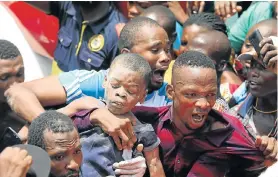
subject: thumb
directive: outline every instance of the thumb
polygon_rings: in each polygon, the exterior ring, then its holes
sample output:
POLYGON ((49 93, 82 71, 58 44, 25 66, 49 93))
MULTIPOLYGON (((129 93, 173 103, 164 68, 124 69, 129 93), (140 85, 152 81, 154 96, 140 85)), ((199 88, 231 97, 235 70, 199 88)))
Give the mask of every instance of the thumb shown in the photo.
POLYGON ((236 10, 237 12, 241 12, 242 11, 242 7, 240 6, 236 6, 236 10))
POLYGON ((262 140, 261 136, 257 136, 256 138, 255 145, 257 148, 261 145, 262 141, 262 140))
POLYGON ((142 152, 144 147, 143 144, 138 144, 136 148, 138 152, 142 152))

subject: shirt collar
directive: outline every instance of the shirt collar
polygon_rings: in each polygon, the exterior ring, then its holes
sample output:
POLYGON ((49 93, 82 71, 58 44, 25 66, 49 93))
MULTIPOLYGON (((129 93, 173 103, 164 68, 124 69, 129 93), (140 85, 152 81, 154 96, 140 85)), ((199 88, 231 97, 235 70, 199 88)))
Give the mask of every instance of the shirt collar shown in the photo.
MULTIPOLYGON (((207 130, 206 132, 206 128, 205 128, 198 132, 195 132, 191 135, 203 136, 211 143, 218 147, 229 137, 234 130, 234 129, 229 122, 225 116, 216 111, 212 109, 209 113, 209 116, 214 118, 214 119, 224 123, 226 127, 222 128, 218 128, 213 130, 207 130)), ((160 121, 162 124, 161 129, 165 123, 169 121, 172 121, 173 111, 173 107, 169 105, 169 109, 165 114, 160 120, 160 121)), ((211 127, 211 122, 208 120, 206 127, 211 127)))
MULTIPOLYGON (((229 118, 222 114, 214 110, 211 110, 209 114, 209 116, 213 117, 215 120, 220 122, 224 124, 225 125, 224 129, 223 127, 215 128, 212 130, 207 131, 203 131, 202 133, 208 140, 209 141, 213 144, 218 147, 231 135, 234 130, 233 126, 231 124, 228 120, 229 118)), ((208 127, 211 127, 212 124, 210 123, 208 123, 208 127)))
POLYGON ((74 17, 72 18, 76 21, 81 20, 81 16, 80 15, 80 19, 77 20, 77 19, 76 15, 79 14, 80 14, 79 8, 75 5, 72 3, 71 2, 70 6, 66 11, 67 14, 74 17), (77 13, 78 10, 79 13, 77 13))
POLYGON ((240 107, 238 111, 238 113, 243 119, 252 105, 254 101, 255 97, 250 94, 249 94, 245 100, 240 107))

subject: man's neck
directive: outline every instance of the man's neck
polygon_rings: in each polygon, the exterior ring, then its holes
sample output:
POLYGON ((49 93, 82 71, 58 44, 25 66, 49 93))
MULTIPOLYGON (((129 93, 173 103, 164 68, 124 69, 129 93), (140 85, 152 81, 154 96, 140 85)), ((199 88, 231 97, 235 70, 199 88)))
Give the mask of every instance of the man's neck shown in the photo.
POLYGON ((274 93, 266 96, 267 97, 263 97, 257 98, 257 99, 254 104, 255 107, 256 105, 256 109, 258 109, 265 112, 269 112, 277 110, 277 92, 274 93))
POLYGON ((172 108, 172 114, 173 112, 172 119, 172 120, 175 126, 183 135, 184 136, 190 134, 194 132, 194 130, 189 129, 181 120, 181 118, 179 118, 178 113, 177 115, 173 109, 174 109, 172 106, 171 110, 172 108))
POLYGON ((105 1, 103 2, 97 2, 99 3, 94 2, 93 4, 88 3, 84 5, 80 5, 81 15, 82 13, 83 19, 84 21, 95 22, 99 21, 101 19, 106 15, 108 14, 109 8, 107 8, 109 2, 105 2, 105 1))

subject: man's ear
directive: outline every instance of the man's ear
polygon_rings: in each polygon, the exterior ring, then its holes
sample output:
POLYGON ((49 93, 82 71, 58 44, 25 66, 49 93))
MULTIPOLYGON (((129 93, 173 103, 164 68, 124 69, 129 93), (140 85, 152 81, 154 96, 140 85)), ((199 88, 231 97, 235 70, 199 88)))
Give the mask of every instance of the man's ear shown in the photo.
POLYGON ((142 99, 141 97, 139 103, 142 104, 145 102, 145 99, 147 95, 148 91, 147 89, 143 95, 142 94, 142 99))
POLYGON ((173 85, 169 84, 168 84, 166 88, 167 96, 169 99, 173 100, 174 96, 174 92, 173 85))
POLYGON ((104 80, 102 84, 102 86, 105 90, 107 86, 107 84, 108 80, 107 82, 107 75, 106 77, 105 75, 104 80))
POLYGON ((130 50, 126 48, 122 48, 124 49, 121 49, 121 54, 126 53, 130 53, 130 50))

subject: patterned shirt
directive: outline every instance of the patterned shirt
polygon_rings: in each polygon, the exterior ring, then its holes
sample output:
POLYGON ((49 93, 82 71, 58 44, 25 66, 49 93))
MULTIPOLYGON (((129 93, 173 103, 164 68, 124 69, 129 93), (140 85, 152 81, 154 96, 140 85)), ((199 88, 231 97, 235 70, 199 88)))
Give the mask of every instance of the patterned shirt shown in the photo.
POLYGON ((151 123, 161 141, 161 153, 161 158, 166 175, 170 177, 176 176, 201 177, 210 177, 233 176, 243 177, 246 176, 257 176, 264 168, 263 162, 264 160, 263 154, 255 147, 254 142, 248 134, 239 120, 231 115, 225 114, 221 114, 213 110, 209 113, 209 117, 204 127, 196 132, 187 135, 183 135, 172 122, 172 106, 157 108, 145 107, 135 107, 134 112, 135 116, 141 121, 151 123))

